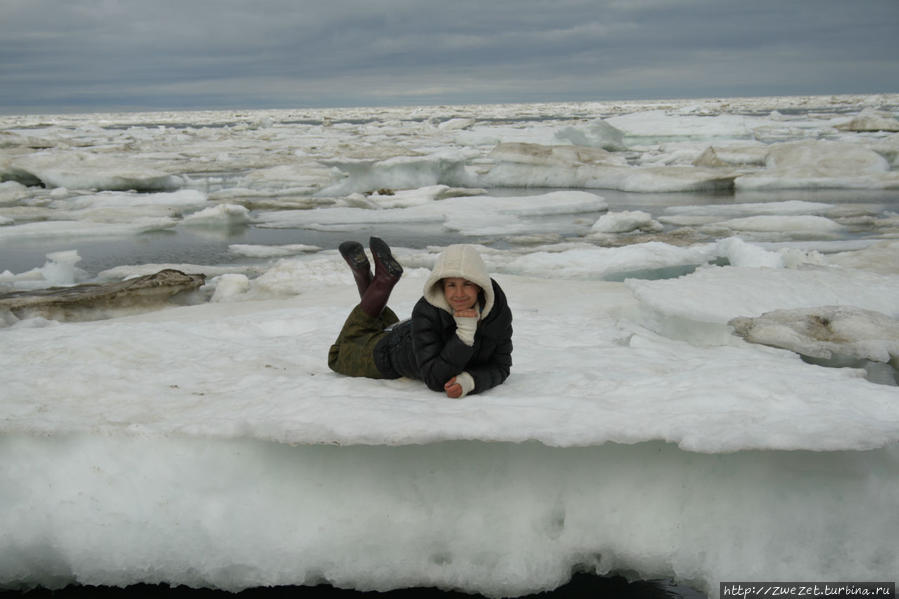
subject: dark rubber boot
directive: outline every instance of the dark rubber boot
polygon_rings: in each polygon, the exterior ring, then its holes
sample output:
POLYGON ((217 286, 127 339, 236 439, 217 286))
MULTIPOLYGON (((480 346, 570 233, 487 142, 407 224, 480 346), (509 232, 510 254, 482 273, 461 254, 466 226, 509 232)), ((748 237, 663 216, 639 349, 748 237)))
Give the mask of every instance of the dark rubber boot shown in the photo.
POLYGON ((369 261, 365 254, 363 246, 359 242, 351 241, 345 241, 339 245, 339 251, 344 259, 350 267, 354 277, 360 297, 363 297, 372 280, 372 276, 369 261))
POLYGON ((375 271, 373 279, 362 297, 361 306, 363 312, 374 318, 378 317, 386 306, 392 289, 402 276, 403 270, 401 266, 392 255, 388 245, 379 238, 373 236, 370 240, 370 247, 375 264, 375 271))

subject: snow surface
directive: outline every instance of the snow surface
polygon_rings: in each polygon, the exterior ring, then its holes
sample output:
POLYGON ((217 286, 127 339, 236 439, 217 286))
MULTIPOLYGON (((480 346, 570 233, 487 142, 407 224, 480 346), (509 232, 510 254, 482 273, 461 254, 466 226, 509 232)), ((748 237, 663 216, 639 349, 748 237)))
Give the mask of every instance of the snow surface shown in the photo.
POLYGON ((555 588, 576 569, 675 580, 715 596, 720 580, 891 580, 899 569, 899 393, 896 386, 873 383, 863 367, 827 368, 801 359, 820 350, 895 363, 899 289, 899 202, 889 126, 899 98, 887 95, 831 98, 774 98, 628 103, 0 117, 0 290, 23 291, 140 275, 171 267, 208 276, 194 304, 93 322, 62 322, 4 314, 0 331, 0 588, 162 582, 238 590, 252 586, 328 582, 342 587, 383 590, 422 584, 503 597, 555 588), (326 353, 358 295, 335 241, 384 232, 406 269, 390 303, 400 316, 410 313, 437 255, 451 239, 478 244, 486 264, 507 293, 514 316, 514 366, 506 384, 456 402, 413 381, 344 378, 327 369, 326 353), (172 251, 150 250, 141 262, 91 262, 92 243, 149 245, 153 235, 171 241, 172 251), (792 335, 808 319, 833 321, 838 334, 823 340, 792 335), (732 322, 756 324, 758 344, 736 336, 732 322), (40 256, 19 269, 5 265, 30 251, 40 256))

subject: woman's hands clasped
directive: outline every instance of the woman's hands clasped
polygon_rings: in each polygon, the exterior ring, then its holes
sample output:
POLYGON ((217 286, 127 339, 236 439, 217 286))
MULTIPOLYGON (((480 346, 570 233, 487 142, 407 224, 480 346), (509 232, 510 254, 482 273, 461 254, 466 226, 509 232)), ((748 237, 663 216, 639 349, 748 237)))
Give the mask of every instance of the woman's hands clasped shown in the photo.
POLYGON ((452 377, 444 386, 447 397, 455 399, 461 397, 462 393, 462 386, 456 381, 456 377, 452 377))

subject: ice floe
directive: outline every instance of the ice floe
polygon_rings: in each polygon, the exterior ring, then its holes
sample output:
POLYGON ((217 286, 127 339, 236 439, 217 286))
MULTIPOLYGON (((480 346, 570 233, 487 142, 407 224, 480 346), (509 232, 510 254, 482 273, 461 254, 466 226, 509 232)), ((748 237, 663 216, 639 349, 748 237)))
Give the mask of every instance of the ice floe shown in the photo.
POLYGON ((890 131, 899 97, 884 95, 461 106, 5 116, 0 122, 0 288, 39 295, 48 286, 116 285, 169 268, 206 277, 192 304, 91 322, 7 317, 0 333, 0 488, 5 502, 0 517, 8 551, 0 552, 0 587, 156 582, 228 589, 323 582, 369 591, 420 585, 506 596, 552 589, 577 571, 676 579, 714 597, 721 579, 888 580, 896 570, 899 416, 894 374, 899 288, 898 136, 890 131), (412 380, 370 380, 339 376, 327 369, 327 350, 359 295, 336 244, 376 234, 385 234, 406 271, 390 299, 398 315, 409 315, 438 253, 451 241, 474 242, 510 299, 515 327, 512 375, 504 385, 454 402, 412 380))

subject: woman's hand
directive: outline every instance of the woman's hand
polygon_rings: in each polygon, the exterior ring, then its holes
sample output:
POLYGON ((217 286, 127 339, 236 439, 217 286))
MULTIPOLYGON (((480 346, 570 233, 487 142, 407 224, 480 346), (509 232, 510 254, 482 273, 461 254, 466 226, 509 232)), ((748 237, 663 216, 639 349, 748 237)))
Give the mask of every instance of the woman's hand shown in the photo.
POLYGON ((463 390, 461 385, 456 381, 456 377, 452 377, 444 386, 444 388, 448 397, 455 399, 461 397, 463 390))

